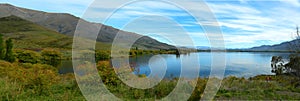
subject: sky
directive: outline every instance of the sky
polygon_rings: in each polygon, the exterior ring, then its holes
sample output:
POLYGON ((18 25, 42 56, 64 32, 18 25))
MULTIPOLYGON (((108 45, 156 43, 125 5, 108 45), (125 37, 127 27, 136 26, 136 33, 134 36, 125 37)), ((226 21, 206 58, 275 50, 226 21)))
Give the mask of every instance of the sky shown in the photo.
POLYGON ((0 0, 0 3, 8 3, 20 7, 49 12, 68 13, 92 22, 102 23, 123 30, 149 36, 162 42, 179 46, 214 46, 214 43, 220 43, 224 42, 225 48, 246 48, 263 45, 269 45, 278 44, 282 42, 292 40, 295 33, 295 29, 298 24, 300 25, 300 0, 207 0, 203 2, 192 0, 169 0, 171 1, 164 0, 164 2, 157 0, 137 0, 133 2, 129 2, 125 0, 52 0, 0 0))

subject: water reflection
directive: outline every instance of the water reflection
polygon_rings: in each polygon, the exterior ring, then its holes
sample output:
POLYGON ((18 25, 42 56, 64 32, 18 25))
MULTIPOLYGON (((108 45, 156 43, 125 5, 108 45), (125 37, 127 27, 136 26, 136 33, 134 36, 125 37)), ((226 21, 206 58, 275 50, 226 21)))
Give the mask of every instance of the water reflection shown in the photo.
POLYGON ((58 70, 59 74, 73 73, 73 71, 72 60, 65 60, 60 62, 62 63, 58 65, 58 70))
MULTIPOLYGON (((184 68, 185 72, 189 72, 192 73, 199 68, 196 63, 200 63, 200 69, 199 76, 204 77, 208 77, 210 73, 211 69, 211 59, 212 53, 208 52, 201 52, 197 53, 193 53, 184 55, 177 55, 161 54, 159 58, 151 58, 155 55, 147 55, 132 57, 125 61, 119 61, 122 62, 129 62, 129 66, 133 68, 133 74, 144 74, 148 76, 155 70, 156 74, 161 74, 161 72, 165 72, 165 78, 179 77, 181 72, 181 67, 184 68), (165 64, 167 68, 163 68, 162 64, 165 64), (149 62, 151 59, 151 66, 149 66, 149 62), (197 56, 199 59, 195 59, 197 56), (186 63, 184 65, 181 63, 186 63)), ((281 53, 259 52, 226 52, 226 65, 225 76, 233 75, 239 77, 249 77, 261 74, 265 74, 272 75, 271 70, 270 63, 272 56, 282 56, 286 61, 288 58, 290 53, 281 53)), ((73 72, 72 61, 62 61, 62 63, 59 67, 59 73, 63 74, 73 72)), ((193 78, 192 76, 187 74, 188 75, 182 75, 187 78, 193 78)), ((222 53, 213 53, 217 55, 222 53)), ((118 68, 118 64, 116 64, 115 67, 118 68)))
MULTIPOLYGON (((258 52, 230 52, 226 53, 226 65, 225 76, 234 75, 232 76, 243 77, 249 77, 261 74, 264 74, 273 75, 273 73, 271 73, 270 61, 272 56, 282 56, 286 58, 287 59, 289 55, 289 53, 278 53, 258 52)), ((167 67, 166 77, 179 77, 180 75, 181 69, 181 62, 183 61, 187 61, 190 63, 182 67, 183 68, 191 72, 198 68, 193 65, 197 62, 201 63, 200 64, 200 71, 199 75, 202 77, 208 77, 210 73, 211 69, 211 57, 212 53, 208 52, 202 52, 198 53, 192 53, 188 55, 179 55, 181 56, 173 55, 160 55, 166 60, 168 69, 167 67), (194 55, 195 56, 199 56, 199 60, 193 60, 194 55)), ((139 69, 139 72, 134 72, 137 74, 144 74, 148 75, 151 72, 149 68, 148 63, 149 59, 153 56, 149 55, 144 55, 146 56, 142 56, 134 57, 130 58, 130 63, 134 63, 137 69, 139 69)), ((190 76, 186 75, 187 78, 194 78, 192 77, 188 77, 190 76)), ((222 53, 213 53, 217 55, 222 53)), ((159 63, 160 61, 155 61, 159 63)))

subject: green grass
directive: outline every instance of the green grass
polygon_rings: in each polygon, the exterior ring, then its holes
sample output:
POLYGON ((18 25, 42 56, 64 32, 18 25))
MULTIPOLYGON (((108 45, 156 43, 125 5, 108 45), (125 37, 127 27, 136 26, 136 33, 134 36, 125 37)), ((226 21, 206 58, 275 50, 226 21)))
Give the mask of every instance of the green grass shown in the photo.
POLYGON ((217 94, 215 99, 218 100, 299 100, 300 98, 300 92, 298 92, 300 89, 297 85, 296 87, 295 84, 299 84, 298 78, 289 76, 279 75, 281 76, 258 76, 247 79, 232 77, 228 77, 224 79, 222 85, 217 94), (273 79, 270 81, 266 81, 266 77, 270 77, 273 79))
POLYGON ((54 67, 48 65, 40 64, 27 64, 26 68, 21 65, 23 64, 17 63, 9 63, 4 61, 0 61, 0 101, 14 101, 18 100, 33 101, 48 100, 46 101, 61 100, 67 101, 72 100, 85 100, 78 88, 73 75, 69 74, 63 75, 59 75, 54 67))

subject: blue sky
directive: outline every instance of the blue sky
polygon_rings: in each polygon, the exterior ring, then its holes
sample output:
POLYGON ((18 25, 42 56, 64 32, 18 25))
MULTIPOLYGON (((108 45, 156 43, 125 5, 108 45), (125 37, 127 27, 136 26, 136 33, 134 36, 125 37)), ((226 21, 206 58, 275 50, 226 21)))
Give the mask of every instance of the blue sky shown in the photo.
POLYGON ((74 15, 93 22, 98 22, 131 32, 135 32, 143 35, 147 35, 160 41, 181 46, 192 46, 191 41, 197 46, 210 46, 212 41, 219 41, 223 36, 226 48, 246 48, 256 46, 277 44, 282 42, 291 40, 293 37, 292 33, 294 33, 296 25, 300 24, 300 0, 270 0, 266 1, 262 0, 237 0, 233 1, 217 0, 208 0, 204 3, 211 9, 205 9, 204 5, 196 5, 197 2, 189 0, 179 2, 171 3, 158 2, 153 0, 149 1, 135 2, 125 5, 123 4, 128 3, 124 0, 117 0, 113 2, 108 0, 57 0, 0 0, 0 3, 8 3, 16 6, 49 12, 70 13, 74 15), (218 37, 209 41, 207 37, 217 35, 213 33, 205 34, 204 26, 212 28, 211 31, 215 28, 221 28, 222 32, 222 37, 218 37), (196 21, 197 17, 190 15, 196 13, 205 18, 207 15, 212 14, 218 19, 215 20, 206 20, 196 21), (109 17, 106 15, 112 15, 109 17))

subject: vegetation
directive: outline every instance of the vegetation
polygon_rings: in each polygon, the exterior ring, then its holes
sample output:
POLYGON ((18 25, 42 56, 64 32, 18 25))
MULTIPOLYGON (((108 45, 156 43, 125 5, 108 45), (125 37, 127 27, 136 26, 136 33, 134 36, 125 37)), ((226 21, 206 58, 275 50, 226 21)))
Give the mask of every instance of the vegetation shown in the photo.
POLYGON ((144 90, 140 89, 132 88, 123 83, 118 77, 113 68, 111 68, 110 63, 107 61, 99 61, 97 67, 99 69, 99 73, 101 77, 103 82, 110 91, 111 92, 118 97, 119 97, 125 100, 140 99, 150 99, 155 100, 152 98, 162 98, 168 95, 173 89, 176 86, 177 82, 176 80, 164 80, 161 82, 154 88, 144 90))
POLYGON ((282 57, 280 56, 273 56, 271 61, 272 73, 276 73, 276 75, 279 75, 284 73, 286 69, 284 65, 284 62, 282 57))
POLYGON ((109 60, 111 58, 110 53, 109 51, 103 51, 97 50, 95 53, 95 57, 96 61, 98 61, 109 60))
POLYGON ((10 39, 6 40, 5 44, 6 46, 6 50, 4 50, 5 47, 3 43, 4 40, 1 33, 0 35, 0 60, 4 60, 3 59, 10 62, 14 62, 15 61, 15 57, 13 53, 13 43, 12 39, 10 39))
POLYGON ((297 77, 281 75, 280 76, 260 75, 261 76, 256 76, 248 79, 242 78, 232 77, 228 77, 223 80, 222 85, 217 94, 215 98, 217 100, 298 100, 300 99, 299 84, 299 80, 297 77))
POLYGON ((19 63, 27 63, 36 64, 41 62, 41 55, 38 53, 34 51, 28 50, 16 50, 16 56, 19 63))
POLYGON ((34 64, 26 63, 28 64, 11 63, 3 61, 0 61, 0 100, 4 101, 7 100, 76 100, 80 99, 82 100, 84 99, 80 92, 79 88, 78 88, 74 78, 71 74, 63 75, 59 75, 54 67, 48 65, 40 64, 34 64))
MULTIPOLYGON (((56 68, 49 65, 41 64, 29 64, 11 63, 3 61, 0 61, 0 100, 85 100, 76 84, 74 76, 72 74, 60 75, 58 74, 56 68)), ((222 85, 215 98, 215 100, 274 100, 286 99, 295 100, 300 99, 300 85, 299 78, 291 76, 279 75, 280 76, 265 76, 261 75, 263 76, 258 76, 247 79, 243 78, 232 77, 228 77, 224 79, 222 85), (272 79, 267 80, 265 79, 269 77, 272 79)), ((162 98, 169 94, 173 89, 176 85, 178 79, 175 78, 170 80, 166 78, 153 88, 149 89, 137 89, 129 87, 120 81, 115 73, 111 67, 109 61, 98 61, 97 68, 99 69, 99 73, 103 81, 103 82, 110 91, 111 92, 118 97, 124 100, 153 100, 162 98)), ((197 85, 189 100, 194 101, 199 100, 204 91, 206 84, 208 79, 204 78, 198 78, 197 85)))
POLYGON ((62 56, 60 52, 60 51, 53 49, 44 49, 41 53, 43 63, 46 64, 50 65, 55 66, 59 65, 62 58, 62 56))
POLYGON ((0 34, 0 59, 4 59, 4 49, 3 36, 4 35, 0 34))
POLYGON ((291 51, 294 51, 294 54, 291 54, 289 58, 289 62, 287 62, 283 61, 282 57, 278 56, 273 56, 272 59, 271 63, 272 68, 272 72, 276 73, 276 75, 280 75, 284 74, 297 76, 300 77, 300 54, 299 56, 300 50, 300 34, 298 26, 296 28, 296 33, 295 42, 290 44, 291 51))
POLYGON ((289 63, 288 63, 285 65, 288 71, 287 72, 297 76, 300 77, 300 56, 291 56, 290 59, 289 63))
POLYGON ((148 54, 173 54, 177 55, 184 54, 188 54, 194 52, 198 51, 197 50, 189 49, 184 49, 186 48, 180 49, 176 49, 162 50, 164 49, 156 50, 139 50, 137 47, 132 49, 129 51, 129 56, 136 56, 148 54))
POLYGON ((14 62, 15 61, 15 57, 13 53, 13 44, 12 39, 8 39, 6 42, 6 49, 5 60, 10 62, 14 62))
MULTIPOLYGON (((56 67, 49 66, 58 61, 60 62, 61 57, 61 53, 59 51, 52 49, 46 49, 39 53, 34 51, 18 49, 14 50, 13 49, 14 44, 12 39, 7 39, 5 45, 7 50, 2 53, 6 57, 0 60, 0 100, 59 100, 63 99, 68 100, 84 99, 80 92, 79 88, 78 88, 74 78, 71 74, 63 75, 59 75, 56 67)), ((1 42, 5 39, 0 38, 1 42)), ((0 47, 4 48, 4 44, 0 47)))
MULTIPOLYGON (((20 18, 15 16, 10 16, 6 17, 0 18, 0 32, 4 36, 2 37, 6 39, 10 38, 14 40, 14 48, 19 49, 28 49, 32 50, 37 51, 41 50, 45 48, 54 48, 64 50, 69 50, 72 48, 73 38, 59 33, 48 29, 36 24, 26 20, 20 18)), ((97 50, 108 50, 110 49, 110 45, 106 43, 97 42, 96 45, 97 50)), ((1 49, 1 39, 0 41, 0 51, 1 49)))
POLYGON ((131 50, 129 53, 130 56, 136 56, 148 54, 175 54, 175 51, 169 50, 131 50))

